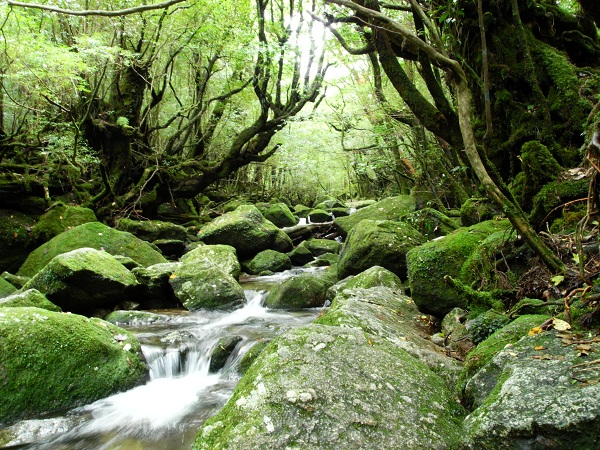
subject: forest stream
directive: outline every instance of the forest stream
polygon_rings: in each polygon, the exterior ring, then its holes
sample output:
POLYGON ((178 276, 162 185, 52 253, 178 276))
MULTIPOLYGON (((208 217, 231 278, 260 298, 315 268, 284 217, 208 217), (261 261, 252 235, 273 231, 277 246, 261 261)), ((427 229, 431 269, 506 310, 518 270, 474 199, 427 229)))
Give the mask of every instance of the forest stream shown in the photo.
POLYGON ((293 312, 269 310, 262 305, 270 287, 292 276, 310 269, 294 269, 273 276, 251 277, 242 282, 247 300, 245 306, 233 311, 204 311, 160 310, 166 319, 153 324, 141 323, 121 326, 136 335, 142 345, 142 349, 149 366, 150 376, 146 384, 49 418, 22 421, 9 428, 20 437, 6 448, 68 450, 113 449, 129 449, 164 450, 189 449, 201 425, 226 403, 241 376, 238 370, 240 361, 246 352, 260 340, 273 338, 291 328, 309 323, 319 314, 319 308, 293 312), (211 356, 221 338, 242 337, 222 369, 215 373, 209 373, 211 356))

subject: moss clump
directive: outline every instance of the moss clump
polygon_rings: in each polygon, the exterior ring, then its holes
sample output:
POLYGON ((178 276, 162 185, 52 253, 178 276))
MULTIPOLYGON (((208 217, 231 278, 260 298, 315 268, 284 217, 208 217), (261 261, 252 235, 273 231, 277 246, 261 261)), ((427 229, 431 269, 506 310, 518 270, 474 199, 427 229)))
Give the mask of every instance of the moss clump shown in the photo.
POLYGON ((71 314, 58 313, 36 308, 2 308, 0 312, 0 352, 3 356, 0 362, 0 373, 3 381, 0 385, 0 422, 8 422, 25 417, 29 417, 91 402, 119 391, 123 391, 143 382, 147 375, 147 368, 142 358, 139 342, 128 332, 104 321, 71 314))
POLYGON ((17 288, 13 285, 7 281, 2 278, 0 278, 0 298, 2 298, 10 295, 17 291, 17 288))
POLYGON ((81 248, 87 247, 105 251, 113 255, 123 255, 131 258, 142 266, 149 266, 160 263, 167 263, 166 259, 148 243, 126 232, 115 230, 99 222, 90 222, 68 230, 53 238, 33 251, 18 271, 17 276, 33 276, 57 255, 81 248))
POLYGON ((523 145, 521 151, 521 159, 523 171, 525 175, 523 196, 522 201, 524 208, 528 211, 531 207, 532 199, 540 190, 544 185, 552 181, 556 180, 562 171, 562 167, 558 163, 552 155, 547 147, 538 141, 530 141, 523 145))
POLYGON ((460 215, 463 226, 470 226, 485 221, 490 220, 501 213, 495 205, 487 198, 468 198, 462 205, 460 211, 460 215))
POLYGON ((11 295, 0 300, 0 308, 5 307, 35 307, 48 310, 50 311, 61 312, 61 308, 48 300, 44 294, 34 289, 29 289, 22 292, 18 292, 11 295))
POLYGON ((575 180, 555 181, 547 184, 537 193, 533 199, 533 207, 530 216, 530 221, 534 227, 542 227, 544 220, 551 220, 554 216, 559 214, 559 211, 552 211, 556 208, 570 201, 588 197, 589 181, 585 179, 580 180, 575 180))
POLYGON ((428 240, 445 235, 459 228, 457 221, 450 218, 444 214, 432 208, 424 208, 401 217, 401 221, 406 222, 423 235, 428 240))

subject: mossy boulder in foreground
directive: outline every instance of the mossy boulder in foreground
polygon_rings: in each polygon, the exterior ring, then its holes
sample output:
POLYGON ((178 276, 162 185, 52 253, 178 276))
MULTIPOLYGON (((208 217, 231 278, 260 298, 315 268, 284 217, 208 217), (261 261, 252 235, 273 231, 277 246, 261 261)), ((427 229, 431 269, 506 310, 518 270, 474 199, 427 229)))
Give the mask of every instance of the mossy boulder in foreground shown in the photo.
POLYGON ((185 241, 187 238, 187 232, 184 226, 167 222, 156 220, 145 220, 143 221, 124 218, 119 221, 117 227, 118 229, 129 232, 141 239, 149 242, 153 242, 159 240, 168 240, 185 241))
POLYGON ((338 265, 339 274, 341 278, 351 275, 356 275, 373 266, 382 266, 405 280, 407 276, 406 255, 409 250, 425 242, 424 237, 407 223, 384 220, 363 220, 356 225, 348 235, 346 243, 341 253, 338 265))
POLYGON ((142 356, 138 341, 126 331, 99 319, 89 319, 79 315, 59 313, 36 308, 1 308, 0 313, 0 372, 0 423, 7 423, 24 417, 28 417, 85 404, 140 384, 147 378, 147 368, 142 356))
POLYGON ((489 361, 470 381, 483 399, 480 405, 465 419, 464 426, 467 448, 478 449, 517 449, 534 448, 571 449, 596 449, 600 447, 600 388, 597 365, 593 357, 600 349, 600 344, 592 339, 581 339, 573 334, 552 330, 537 334, 527 335, 511 346, 507 346, 489 361))
POLYGON ((149 266, 155 264, 168 262, 165 258, 148 243, 127 232, 115 230, 99 222, 90 222, 65 231, 39 247, 32 252, 20 268, 17 274, 21 276, 33 276, 56 256, 76 249, 86 247, 105 251, 113 255, 121 255, 129 257, 141 266, 149 266))
POLYGON ((120 302, 127 300, 135 294, 134 290, 138 283, 133 274, 108 253, 90 248, 81 248, 56 256, 26 284, 23 289, 36 289, 46 295, 48 299, 66 311, 81 313, 87 313, 98 308, 106 308, 111 309, 120 302))
POLYGON ((442 380, 424 365, 388 340, 367 333, 359 328, 344 328, 313 324, 289 332, 266 347, 250 367, 236 388, 232 397, 222 410, 203 425, 192 449, 276 449, 299 448, 303 449, 450 448, 460 439, 461 409, 442 380))
POLYGON ((258 209, 252 205, 241 205, 231 212, 224 214, 204 226, 198 233, 198 238, 208 244, 226 244, 235 248, 240 259, 246 259, 252 257, 262 250, 270 249, 285 252, 292 250, 292 242, 286 233, 264 218, 258 209))

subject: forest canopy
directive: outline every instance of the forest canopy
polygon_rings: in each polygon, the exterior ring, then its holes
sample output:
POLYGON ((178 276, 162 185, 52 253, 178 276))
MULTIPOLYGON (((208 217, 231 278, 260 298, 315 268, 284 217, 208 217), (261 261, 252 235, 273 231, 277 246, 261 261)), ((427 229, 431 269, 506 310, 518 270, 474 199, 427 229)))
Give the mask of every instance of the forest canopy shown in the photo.
POLYGON ((2 2, 0 77, 0 198, 8 205, 35 204, 41 210, 60 200, 89 206, 107 222, 131 215, 145 218, 194 216, 206 193, 223 197, 251 192, 256 198, 278 196, 290 203, 315 199, 319 193, 348 197, 377 197, 411 190, 423 203, 444 210, 460 207, 470 197, 483 195, 493 200, 555 270, 561 267, 536 239, 535 230, 543 229, 544 212, 537 211, 535 196, 565 169, 595 164, 594 134, 598 125, 600 43, 598 31, 599 9, 595 1, 544 0, 346 1, 249 0, 245 1, 170 1, 132 6, 129 2, 2 2), (305 162, 308 148, 319 164, 305 162), (327 180, 339 180, 335 189, 327 180))

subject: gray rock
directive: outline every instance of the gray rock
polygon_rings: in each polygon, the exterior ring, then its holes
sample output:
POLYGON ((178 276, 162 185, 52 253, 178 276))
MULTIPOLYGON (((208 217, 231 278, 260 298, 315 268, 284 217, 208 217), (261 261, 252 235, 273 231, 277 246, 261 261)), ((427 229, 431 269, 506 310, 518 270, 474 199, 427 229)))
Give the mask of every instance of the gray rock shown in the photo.
POLYGON ((416 359, 384 338, 369 334, 358 328, 343 328, 314 324, 293 330, 273 342, 260 354, 241 381, 226 406, 202 427, 193 446, 194 450, 207 449, 284 449, 291 448, 314 449, 336 448, 353 449, 384 448, 449 448, 460 439, 461 409, 442 380, 416 359))
MULTIPOLYGON (((526 336, 512 346, 508 346, 499 353, 470 380, 471 389, 479 391, 484 399, 465 420, 466 448, 512 449, 521 448, 590 449, 600 447, 600 385, 597 381, 600 374, 600 368, 589 356, 581 355, 575 344, 565 345, 555 330, 531 336, 526 336)), ((600 343, 589 340, 590 351, 600 352, 600 343)))

